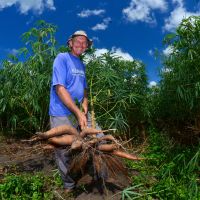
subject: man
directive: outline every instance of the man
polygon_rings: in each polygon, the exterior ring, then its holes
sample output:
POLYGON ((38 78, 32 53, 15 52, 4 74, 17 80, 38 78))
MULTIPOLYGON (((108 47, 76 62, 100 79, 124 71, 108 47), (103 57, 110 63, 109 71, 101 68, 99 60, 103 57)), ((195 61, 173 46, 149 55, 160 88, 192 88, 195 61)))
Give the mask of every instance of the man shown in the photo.
MULTIPOLYGON (((54 61, 53 67, 53 71, 51 87, 50 100, 50 106, 49 111, 51 128, 61 125, 66 124, 70 125, 76 128, 80 126, 81 129, 88 126, 87 116, 88 110, 87 86, 85 74, 85 66, 79 58, 81 54, 82 54, 92 45, 92 41, 87 36, 86 32, 81 30, 77 31, 69 38, 67 43, 70 48, 70 53, 62 53, 58 54, 54 61), (81 106, 82 110, 79 110, 81 106)), ((74 180, 70 177, 69 172, 69 168, 71 159, 71 155, 66 151, 66 147, 60 147, 55 149, 55 154, 56 162, 60 172, 62 179, 64 183, 65 192, 70 192, 75 186, 74 180)))

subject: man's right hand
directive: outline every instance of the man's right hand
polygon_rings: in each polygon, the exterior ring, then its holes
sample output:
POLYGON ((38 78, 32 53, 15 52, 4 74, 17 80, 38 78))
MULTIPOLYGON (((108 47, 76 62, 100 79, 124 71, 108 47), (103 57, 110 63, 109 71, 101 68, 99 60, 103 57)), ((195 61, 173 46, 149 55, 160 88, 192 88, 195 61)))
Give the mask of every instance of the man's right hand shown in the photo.
POLYGON ((87 127, 87 119, 86 115, 82 112, 80 111, 77 115, 77 119, 79 123, 81 130, 87 127))

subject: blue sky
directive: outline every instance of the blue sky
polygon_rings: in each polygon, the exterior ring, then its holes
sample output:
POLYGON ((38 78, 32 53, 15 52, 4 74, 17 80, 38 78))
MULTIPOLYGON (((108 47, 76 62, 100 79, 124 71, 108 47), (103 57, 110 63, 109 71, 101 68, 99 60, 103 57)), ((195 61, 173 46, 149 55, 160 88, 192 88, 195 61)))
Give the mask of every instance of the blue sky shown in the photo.
POLYGON ((163 45, 162 41, 165 35, 174 31, 184 17, 195 15, 200 15, 200 0, 110 0, 24 0, 0 0, 0 21, 1 25, 0 38, 0 60, 5 59, 8 53, 16 53, 18 49, 24 46, 21 40, 20 36, 31 28, 37 20, 42 19, 57 26, 56 38, 59 44, 65 44, 68 37, 75 31, 81 29, 85 30, 94 43, 98 55, 109 50, 112 51, 126 59, 130 60, 134 59, 141 60, 146 66, 149 82, 152 84, 159 81, 158 68, 162 66, 159 60, 154 58, 153 50, 157 49, 161 52, 168 54, 170 49, 163 45))

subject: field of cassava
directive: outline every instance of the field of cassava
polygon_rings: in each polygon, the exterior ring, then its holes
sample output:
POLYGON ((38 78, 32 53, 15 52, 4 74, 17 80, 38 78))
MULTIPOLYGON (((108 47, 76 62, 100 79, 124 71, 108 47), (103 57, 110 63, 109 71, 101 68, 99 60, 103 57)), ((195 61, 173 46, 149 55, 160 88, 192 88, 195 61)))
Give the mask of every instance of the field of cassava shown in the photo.
POLYGON ((52 63, 56 55, 60 52, 68 51, 67 47, 57 45, 55 37, 56 27, 43 21, 39 21, 32 29, 22 35, 22 39, 26 45, 19 50, 17 55, 8 55, 7 59, 2 61, 0 72, 0 129, 0 199, 33 199, 37 200, 50 199, 134 199, 171 199, 196 200, 200 199, 200 110, 200 64, 199 60, 200 50, 200 16, 193 16, 182 21, 175 33, 168 34, 163 40, 163 45, 172 47, 172 51, 167 57, 157 52, 162 60, 162 70, 160 70, 160 82, 155 86, 149 87, 145 69, 145 63, 137 60, 127 61, 115 56, 111 53, 106 53, 98 57, 95 56, 95 48, 87 51, 87 62, 83 55, 82 59, 87 63, 87 75, 90 109, 92 120, 92 128, 87 128, 80 131, 68 125, 50 129, 48 111, 52 63), (73 151, 71 170, 77 183, 77 189, 67 196, 63 193, 61 179, 55 164, 53 150, 57 146, 68 145, 67 151, 73 151), (99 124, 104 133, 102 138, 97 137, 96 123, 99 124), (96 181, 92 179, 97 175, 101 178, 96 181))

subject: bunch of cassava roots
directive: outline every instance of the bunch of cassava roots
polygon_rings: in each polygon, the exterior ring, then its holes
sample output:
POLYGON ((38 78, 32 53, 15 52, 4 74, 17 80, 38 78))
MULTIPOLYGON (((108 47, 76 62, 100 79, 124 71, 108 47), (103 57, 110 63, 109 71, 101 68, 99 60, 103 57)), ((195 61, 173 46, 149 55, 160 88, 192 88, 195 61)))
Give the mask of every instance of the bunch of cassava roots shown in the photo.
POLYGON ((80 131, 73 127, 68 125, 63 125, 51 129, 45 132, 38 132, 28 141, 35 142, 41 142, 44 144, 44 148, 53 149, 60 146, 67 147, 65 151, 71 151, 73 156, 70 168, 71 172, 76 172, 81 171, 83 174, 86 170, 87 165, 89 161, 94 166, 92 166, 96 173, 99 177, 106 172, 107 177, 115 177, 120 173, 126 176, 128 176, 127 170, 123 163, 123 159, 119 159, 122 158, 132 160, 140 160, 144 159, 132 154, 128 153, 121 143, 115 138, 110 134, 105 134, 112 131, 112 129, 106 130, 98 130, 94 128, 86 128, 80 131), (97 137, 97 133, 104 133, 103 137, 97 137))

